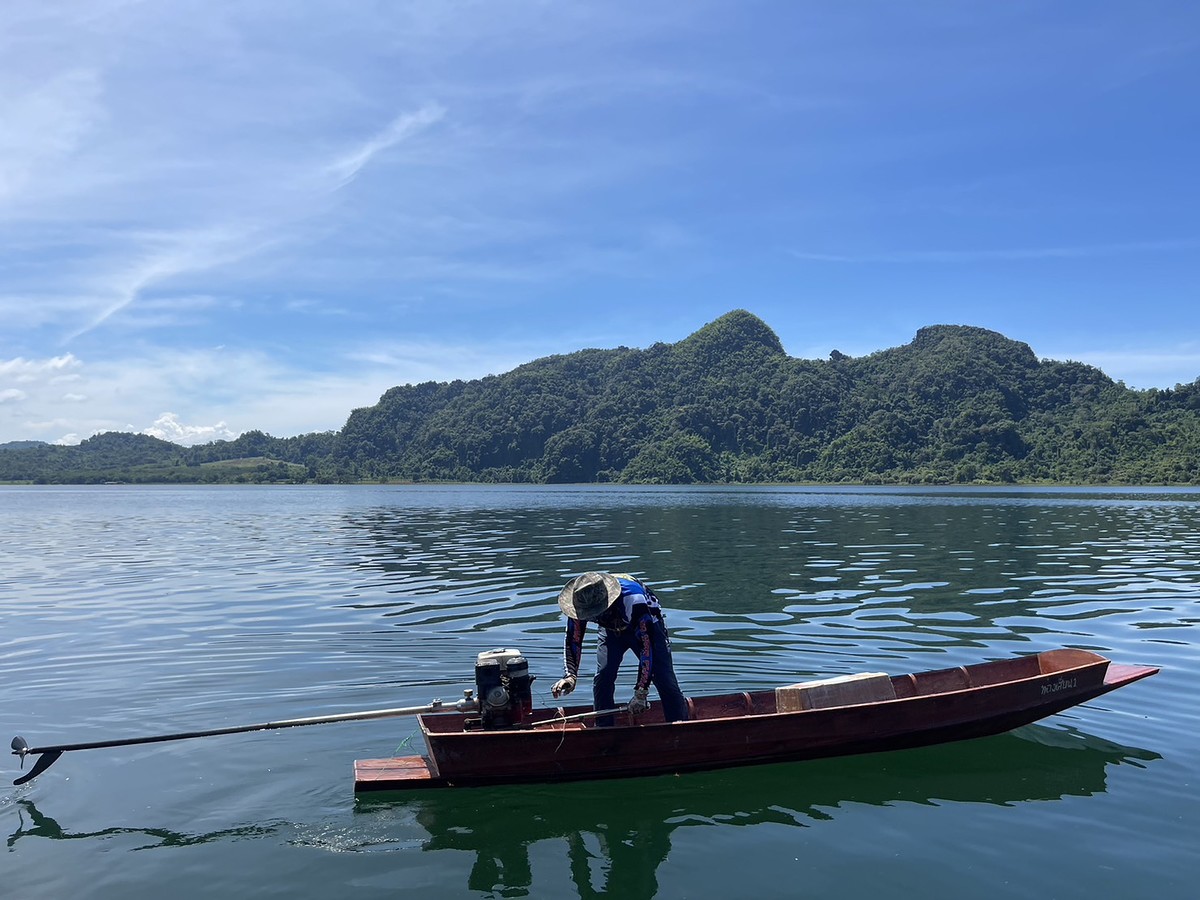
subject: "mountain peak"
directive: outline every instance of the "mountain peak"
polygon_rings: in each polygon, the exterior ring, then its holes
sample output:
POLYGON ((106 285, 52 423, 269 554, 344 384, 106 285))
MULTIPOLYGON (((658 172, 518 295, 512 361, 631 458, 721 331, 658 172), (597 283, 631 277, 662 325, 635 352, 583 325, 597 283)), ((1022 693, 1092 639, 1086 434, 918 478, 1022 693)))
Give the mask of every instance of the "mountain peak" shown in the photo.
POLYGON ((1028 365, 1037 365, 1037 358, 1028 344, 1009 338, 998 332, 975 326, 943 324, 923 327, 918 330, 909 347, 915 350, 942 352, 964 351, 977 352, 1001 351, 1028 365))
POLYGON ((776 333, 758 317, 744 309, 736 309, 717 318, 681 341, 680 345, 702 352, 732 353, 759 346, 773 354, 784 355, 785 351, 776 333))

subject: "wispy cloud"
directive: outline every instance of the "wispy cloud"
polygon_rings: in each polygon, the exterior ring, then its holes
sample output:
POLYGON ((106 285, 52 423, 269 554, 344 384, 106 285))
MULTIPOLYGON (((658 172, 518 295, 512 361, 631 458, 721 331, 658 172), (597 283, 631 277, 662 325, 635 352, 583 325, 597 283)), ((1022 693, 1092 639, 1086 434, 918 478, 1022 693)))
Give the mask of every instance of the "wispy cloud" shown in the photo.
POLYGON ((375 341, 349 351, 346 358, 354 363, 386 375, 393 384, 409 384, 427 381, 447 381, 457 378, 477 378, 506 372, 534 358, 554 352, 547 341, 540 344, 530 341, 484 344, 438 340, 375 341))
MULTIPOLYGON (((47 288, 31 283, 26 294, 9 296, 20 319, 44 325, 81 318, 60 340, 68 345, 145 301, 147 292, 167 286, 178 276, 203 274, 255 256, 289 241, 305 242, 309 223, 325 209, 326 195, 355 179, 371 160, 445 117, 444 108, 432 103, 397 117, 384 129, 357 148, 339 154, 332 162, 297 159, 293 167, 327 173, 333 180, 311 182, 301 178, 263 179, 244 192, 215 191, 216 200, 200 213, 210 224, 198 226, 184 220, 167 205, 147 209, 149 223, 157 219, 158 227, 148 230, 144 224, 111 227, 93 236, 99 242, 88 256, 57 274, 59 289, 73 276, 76 292, 70 295, 47 295, 47 288), (48 311, 57 306, 57 316, 48 311)), ((31 167, 17 159, 12 166, 0 166, 0 178, 6 169, 11 174, 9 183, 0 182, 0 201, 6 186, 12 194, 29 179, 23 172, 31 167)), ((197 307, 193 300, 152 300, 161 312, 165 305, 197 307)), ((23 160, 41 156, 43 146, 19 148, 23 160)), ((62 140, 61 154, 70 153, 70 142, 62 140)), ((231 183, 244 181, 243 173, 233 173, 231 183)), ((0 163, 6 159, 0 146, 0 163)))
POLYGON ((256 427, 282 434, 339 427, 349 409, 404 381, 476 377, 561 348, 667 340, 701 324, 699 311, 774 305, 768 324, 809 344, 825 333, 844 352, 883 333, 853 325, 891 315, 894 266, 910 266, 904 326, 944 320, 1001 266, 1011 296, 1043 296, 1055 260, 1073 279, 1056 318, 1010 303, 1004 326, 1040 348, 1086 304, 1094 337, 1127 321, 1128 296, 1164 297, 1160 318, 1191 328, 1197 247, 1185 149, 1196 129, 1173 114, 1190 99, 1194 11, 1098 10, 1083 30, 1035 5, 967 12, 782 4, 769 22, 720 3, 648 6, 633 17, 623 4, 435 3, 147 3, 136 0, 59 0, 9 5, 0 34, 0 353, 0 436, 81 436, 109 427, 191 436, 256 427), (839 300, 824 311, 789 301, 806 288, 828 289, 839 300), (34 371, 69 348, 76 363, 54 374, 34 371), (351 352, 367 335, 405 337, 351 352), (1116 95, 1108 72, 1136 73, 1116 95), (576 308, 604 311, 582 325, 576 308), (1119 128, 1138 140, 1112 141, 1119 128))
POLYGON ((444 118, 447 111, 439 104, 430 102, 414 112, 400 114, 384 129, 361 145, 332 162, 328 168, 340 186, 352 181, 358 174, 375 156, 418 134, 444 118))
POLYGON ((1004 261, 1098 258, 1117 255, 1172 252, 1200 248, 1200 237, 1167 240, 1132 242, 1083 246, 977 250, 921 250, 872 253, 831 254, 788 250, 788 256, 808 262, 848 264, 967 263, 1004 261))
MULTIPOLYGON (((143 258, 131 260, 115 272, 98 274, 95 279, 94 295, 96 310, 87 321, 67 334, 63 340, 68 343, 101 326, 114 316, 131 306, 147 288, 162 284, 179 275, 205 271, 240 259, 271 243, 271 239, 258 237, 252 228, 227 226, 195 231, 188 230, 142 237, 145 248, 143 258)), ((192 305, 190 298, 182 298, 179 303, 192 305)))
POLYGON ((56 74, 24 91, 0 90, 0 187, 0 221, 12 214, 22 201, 59 178, 64 162, 79 150, 86 137, 104 117, 101 76, 95 70, 74 68, 56 74))

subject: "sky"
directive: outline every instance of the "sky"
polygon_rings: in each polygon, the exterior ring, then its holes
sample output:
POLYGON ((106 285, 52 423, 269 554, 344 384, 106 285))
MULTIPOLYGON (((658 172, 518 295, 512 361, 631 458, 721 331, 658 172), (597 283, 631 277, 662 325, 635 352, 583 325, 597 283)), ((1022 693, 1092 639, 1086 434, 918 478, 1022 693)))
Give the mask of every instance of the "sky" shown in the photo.
POLYGON ((398 384, 480 378, 553 353, 678 341, 733 308, 762 317, 793 357, 857 356, 908 343, 923 325, 979 325, 1028 344, 1040 358, 1089 362, 1133 388, 1170 387, 1200 378, 1200 5, 1193 2, 753 2, 571 2, 319 0, 0 0, 0 439, 76 443, 102 431, 142 432, 190 446, 258 429, 278 437, 341 429, 348 415, 398 384))

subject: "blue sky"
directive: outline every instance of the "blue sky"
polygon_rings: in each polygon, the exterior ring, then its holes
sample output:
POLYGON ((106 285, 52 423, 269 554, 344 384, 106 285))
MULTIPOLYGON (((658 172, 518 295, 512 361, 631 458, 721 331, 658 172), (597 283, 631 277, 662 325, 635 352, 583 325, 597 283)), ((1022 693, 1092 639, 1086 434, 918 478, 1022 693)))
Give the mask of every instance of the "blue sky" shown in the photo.
POLYGON ((191 445, 257 428, 278 436, 339 429, 349 413, 398 383, 483 377, 550 353, 678 340, 727 311, 745 307, 770 324, 792 356, 860 355, 908 342, 922 325, 957 323, 987 327, 1028 343, 1040 357, 1088 361, 1134 388, 1174 386, 1200 377, 1200 102, 1200 5, 1189 2, 639 2, 216 2, 212 0, 46 0, 4 3, 0 36, 0 439, 75 442, 101 431, 128 429, 191 445))

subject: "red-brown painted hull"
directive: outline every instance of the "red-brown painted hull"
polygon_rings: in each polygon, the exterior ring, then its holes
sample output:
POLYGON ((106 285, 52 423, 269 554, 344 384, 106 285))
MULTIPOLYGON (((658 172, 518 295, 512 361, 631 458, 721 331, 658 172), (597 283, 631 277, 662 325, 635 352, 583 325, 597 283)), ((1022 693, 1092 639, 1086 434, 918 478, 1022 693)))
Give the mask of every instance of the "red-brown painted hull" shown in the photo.
POLYGON ((579 721, 555 724, 553 719, 586 711, 586 707, 534 711, 533 722, 545 725, 496 731, 463 731, 466 716, 457 713, 420 716, 429 756, 356 762, 356 791, 639 776, 892 750, 995 734, 1033 722, 1158 672, 1156 667, 1111 665, 1108 659, 1087 651, 1065 649, 970 666, 892 677, 896 700, 778 713, 773 690, 691 698, 692 720, 665 724, 657 708, 637 718, 636 724, 623 714, 607 729, 579 721))

